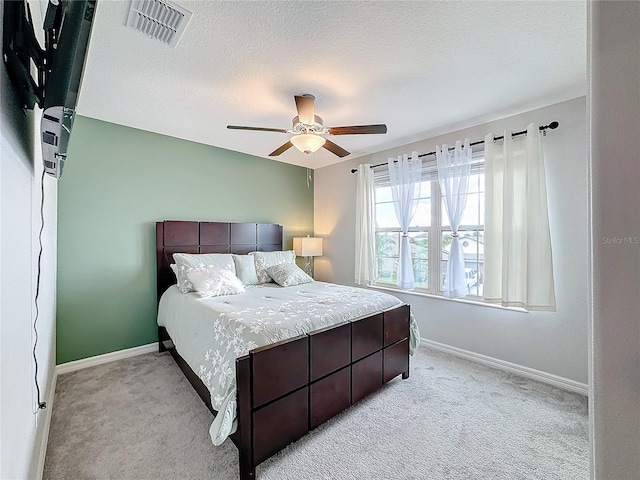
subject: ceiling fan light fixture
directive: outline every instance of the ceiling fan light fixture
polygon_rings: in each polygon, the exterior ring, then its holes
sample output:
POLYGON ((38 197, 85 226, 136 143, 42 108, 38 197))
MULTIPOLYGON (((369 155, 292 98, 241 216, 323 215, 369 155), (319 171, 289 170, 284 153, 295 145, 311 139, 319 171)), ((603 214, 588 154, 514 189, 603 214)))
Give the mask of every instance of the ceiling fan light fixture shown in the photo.
POLYGON ((290 140, 293 145, 300 151, 306 154, 314 153, 324 145, 326 141, 324 137, 314 134, 309 133, 293 135, 290 140))

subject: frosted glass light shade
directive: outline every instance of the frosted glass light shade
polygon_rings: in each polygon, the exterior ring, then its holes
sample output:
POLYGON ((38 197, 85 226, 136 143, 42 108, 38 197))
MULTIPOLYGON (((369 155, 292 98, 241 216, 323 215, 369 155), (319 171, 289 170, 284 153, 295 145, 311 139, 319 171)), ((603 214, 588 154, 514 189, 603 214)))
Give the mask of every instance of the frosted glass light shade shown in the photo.
POLYGON ((319 135, 313 134, 299 134, 291 137, 290 141, 298 150, 306 154, 314 153, 325 144, 326 140, 325 138, 319 135))
POLYGON ((306 257, 313 257, 322 255, 322 243, 323 239, 318 237, 293 237, 293 249, 297 256, 306 257))

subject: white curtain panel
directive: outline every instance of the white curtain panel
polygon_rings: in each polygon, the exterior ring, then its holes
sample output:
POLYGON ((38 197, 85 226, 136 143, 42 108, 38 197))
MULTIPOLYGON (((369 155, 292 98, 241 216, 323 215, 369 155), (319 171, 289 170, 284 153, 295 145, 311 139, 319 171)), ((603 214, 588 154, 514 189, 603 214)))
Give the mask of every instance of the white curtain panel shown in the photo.
POLYGON ((359 285, 366 285, 374 282, 376 277, 375 246, 374 191, 374 178, 373 171, 370 164, 363 164, 358 166, 357 177, 356 220, 355 251, 355 283, 359 285))
POLYGON ((391 189, 396 216, 402 232, 400 241, 397 280, 397 285, 404 290, 411 290, 415 288, 415 283, 410 245, 408 234, 409 227, 416 210, 420 194, 421 184, 422 162, 415 150, 410 157, 406 154, 397 157, 397 159, 389 158, 388 163, 391 189))
POLYGON ((459 241, 458 231, 465 207, 471 170, 472 151, 469 145, 469 140, 465 139, 464 146, 461 141, 457 141, 453 150, 449 151, 449 145, 436 146, 436 154, 438 173, 438 177, 445 202, 453 237, 450 250, 443 295, 449 298, 457 298, 464 297, 468 292, 465 274, 465 263, 464 254, 459 241))
POLYGON ((526 136, 513 139, 510 131, 504 131, 504 141, 494 143, 492 133, 485 137, 485 181, 486 195, 485 218, 485 236, 484 301, 510 307, 519 307, 531 310, 555 311, 556 307, 544 164, 541 135, 537 125, 529 124, 526 136))

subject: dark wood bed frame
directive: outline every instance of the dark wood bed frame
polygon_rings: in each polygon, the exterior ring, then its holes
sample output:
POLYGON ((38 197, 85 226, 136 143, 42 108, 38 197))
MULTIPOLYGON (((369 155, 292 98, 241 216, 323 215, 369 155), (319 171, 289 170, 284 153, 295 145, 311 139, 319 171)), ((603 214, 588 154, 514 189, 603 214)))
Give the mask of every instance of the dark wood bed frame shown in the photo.
MULTIPOLYGON (((381 387, 387 382, 399 375, 407 379, 409 375, 409 305, 402 306, 255 349, 236 360, 237 406, 238 429, 230 437, 239 450, 239 467, 241 480, 255 479, 256 466, 305 434, 381 387)), ((178 221, 156 222, 157 279, 158 299, 176 279, 170 268, 173 253, 225 253, 246 254, 252 251, 282 251, 282 226, 270 224, 178 221)), ((158 326, 160 351, 169 351, 189 381, 215 416, 208 389, 177 351, 165 328, 158 326)))

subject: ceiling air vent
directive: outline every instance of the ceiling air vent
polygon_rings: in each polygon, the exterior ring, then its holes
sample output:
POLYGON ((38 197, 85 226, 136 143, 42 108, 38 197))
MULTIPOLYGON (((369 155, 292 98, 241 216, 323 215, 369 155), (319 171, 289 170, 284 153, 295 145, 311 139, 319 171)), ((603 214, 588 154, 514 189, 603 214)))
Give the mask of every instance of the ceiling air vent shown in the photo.
POLYGON ((181 7, 175 4, 165 0, 132 0, 127 20, 126 25, 139 31, 152 38, 157 39, 173 47, 176 46, 188 24, 191 18, 192 13, 181 7))

